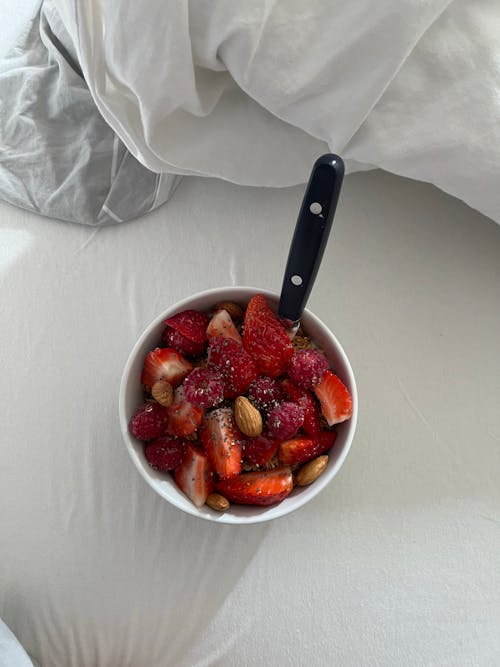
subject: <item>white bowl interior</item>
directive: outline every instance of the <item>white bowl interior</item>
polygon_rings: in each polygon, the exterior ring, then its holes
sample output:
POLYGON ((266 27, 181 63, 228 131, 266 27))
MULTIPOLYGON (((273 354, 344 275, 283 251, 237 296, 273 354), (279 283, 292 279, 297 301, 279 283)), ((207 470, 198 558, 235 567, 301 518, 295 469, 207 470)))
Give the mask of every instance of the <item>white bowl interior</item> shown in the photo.
POLYGON ((228 287, 208 290, 177 303, 160 314, 145 330, 132 350, 124 370, 120 387, 119 404, 120 425, 125 444, 134 464, 147 483, 162 497, 176 507, 192 515, 215 522, 234 524, 256 523, 271 520, 294 511, 316 496, 335 476, 344 462, 352 442, 356 426, 358 402, 355 378, 349 361, 339 342, 326 326, 312 313, 306 309, 301 320, 304 330, 313 338, 326 354, 333 369, 350 391, 353 401, 353 414, 350 420, 336 426, 337 438, 334 446, 329 454, 330 458, 327 469, 312 485, 305 487, 296 487, 288 497, 279 504, 265 507, 231 505, 230 509, 222 514, 205 506, 198 508, 177 488, 170 474, 158 472, 149 466, 143 453, 143 443, 134 438, 128 431, 129 420, 143 401, 143 393, 140 378, 144 359, 148 352, 158 345, 164 327, 163 323, 166 318, 182 310, 189 308, 207 311, 218 301, 231 300, 244 304, 256 293, 264 294, 272 307, 277 307, 279 295, 268 291, 249 287, 228 287))

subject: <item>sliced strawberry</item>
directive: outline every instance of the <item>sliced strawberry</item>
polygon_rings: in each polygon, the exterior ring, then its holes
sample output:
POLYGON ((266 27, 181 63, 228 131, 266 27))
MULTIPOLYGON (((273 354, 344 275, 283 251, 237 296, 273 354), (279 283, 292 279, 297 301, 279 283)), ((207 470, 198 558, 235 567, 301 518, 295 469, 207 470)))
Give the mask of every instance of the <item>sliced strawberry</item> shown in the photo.
POLYGON ((242 436, 236 425, 230 408, 218 408, 204 415, 203 423, 200 429, 200 439, 214 469, 221 479, 227 479, 240 474, 242 457, 242 436))
POLYGON ((185 399, 184 388, 181 386, 175 390, 173 403, 167 408, 168 418, 166 428, 166 433, 170 435, 181 437, 186 437, 195 433, 202 421, 204 412, 203 408, 192 404, 185 399))
POLYGON ((281 441, 272 437, 264 435, 244 439, 244 457, 248 462, 259 466, 267 464, 273 457, 276 453, 279 447, 281 441))
POLYGON ((321 428, 320 413, 319 405, 311 393, 307 389, 302 389, 295 384, 289 378, 285 378, 279 383, 284 394, 289 400, 295 402, 304 409, 304 421, 301 429, 307 434, 312 436, 320 432, 321 428))
POLYGON ((173 470, 181 463, 185 448, 185 442, 179 439, 167 436, 163 436, 154 440, 146 445, 144 449, 145 456, 150 466, 153 468, 164 472, 173 470))
POLYGON ((223 379, 224 385, 224 398, 233 398, 246 392, 251 382, 256 379, 258 375, 258 371, 252 358, 245 350, 242 345, 230 338, 214 337, 209 339, 208 358, 208 367, 214 369, 219 372, 223 379))
POLYGON ((200 343, 198 342, 192 341, 184 336, 179 332, 172 328, 167 326, 162 335, 162 340, 166 343, 168 347, 174 348, 178 352, 189 357, 198 357, 204 354, 207 346, 207 340, 200 343))
POLYGON ((202 506, 213 489, 213 474, 206 453, 188 442, 186 443, 185 452, 181 463, 175 470, 174 475, 174 479, 177 485, 190 500, 198 507, 202 506))
POLYGON ((283 463, 290 464, 294 464, 304 462, 316 457, 317 443, 312 438, 297 437, 292 439, 282 442, 279 449, 278 456, 279 460, 283 463))
POLYGON ((331 448, 336 438, 336 432, 325 430, 313 437, 308 438, 298 437, 282 442, 279 448, 278 457, 281 462, 286 464, 293 465, 299 463, 303 463, 313 459, 327 451, 331 448))
POLYGON ((167 409, 155 402, 149 401, 140 406, 131 419, 129 423, 129 429, 133 436, 140 440, 145 441, 152 440, 159 437, 165 433, 168 417, 167 409))
POLYGON ((294 353, 294 349, 286 330, 271 309, 263 295, 256 295, 250 300, 245 314, 243 334, 243 345, 256 363, 261 374, 274 378, 284 373, 288 363, 294 353))
POLYGON ((218 482, 216 486, 217 490, 229 500, 234 503, 256 505, 271 505, 281 501, 293 490, 293 479, 290 467, 285 466, 269 471, 244 473, 236 477, 218 482))
POLYGON ((318 444, 319 448, 318 453, 321 454, 327 452, 334 445, 337 436, 337 432, 329 429, 325 428, 315 435, 314 438, 318 444))
POLYGON ((158 347, 148 353, 145 359, 141 377, 141 381, 144 386, 150 389, 157 380, 164 380, 169 382, 174 386, 178 386, 193 368, 190 362, 172 348, 160 348, 158 347))
POLYGON ((209 320, 208 316, 204 313, 195 310, 189 309, 180 312, 165 320, 164 324, 173 329, 192 342, 201 344, 207 341, 206 331, 209 320))
POLYGON ((352 415, 352 398, 347 388, 338 377, 332 371, 328 370, 324 374, 320 382, 314 387, 314 391, 320 403, 322 413, 326 420, 329 426, 348 420, 352 415))
POLYGON ((231 338, 241 344, 242 342, 241 336, 235 326, 230 314, 225 310, 221 309, 214 314, 209 323, 206 331, 208 338, 216 336, 226 338, 231 338))

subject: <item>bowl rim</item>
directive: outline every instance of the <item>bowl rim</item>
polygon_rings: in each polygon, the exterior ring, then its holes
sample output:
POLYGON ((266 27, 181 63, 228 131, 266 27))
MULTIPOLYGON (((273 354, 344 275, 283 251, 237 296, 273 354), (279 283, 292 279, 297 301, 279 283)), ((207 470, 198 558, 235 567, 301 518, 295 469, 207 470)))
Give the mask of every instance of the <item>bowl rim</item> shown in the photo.
POLYGON ((164 500, 178 509, 197 518, 216 523, 223 523, 229 525, 247 525, 271 521, 294 512, 302 507, 314 498, 330 483, 340 470, 350 450, 356 429, 358 417, 358 394, 355 376, 349 359, 342 345, 333 332, 320 318, 307 308, 303 311, 315 325, 324 330, 333 341, 338 356, 342 361, 348 375, 353 406, 353 412, 347 426, 348 431, 343 449, 327 475, 323 475, 312 485, 302 492, 301 497, 296 499, 292 507, 287 507, 286 502, 287 498, 277 505, 270 506, 275 512, 271 518, 265 513, 241 517, 219 513, 212 515, 201 513, 195 505, 184 507, 173 498, 167 497, 156 488, 136 453, 128 428, 130 416, 127 416, 125 403, 127 390, 129 385, 131 369, 144 342, 154 329, 162 323, 164 319, 175 312, 186 309, 197 299, 208 299, 224 293, 224 299, 229 298, 227 294, 236 296, 246 292, 262 294, 273 301, 279 300, 279 294, 270 290, 251 286, 232 286, 216 287, 200 291, 182 299, 167 307, 145 327, 130 351, 122 373, 119 391, 118 409, 120 426, 122 437, 134 466, 153 491, 164 500))

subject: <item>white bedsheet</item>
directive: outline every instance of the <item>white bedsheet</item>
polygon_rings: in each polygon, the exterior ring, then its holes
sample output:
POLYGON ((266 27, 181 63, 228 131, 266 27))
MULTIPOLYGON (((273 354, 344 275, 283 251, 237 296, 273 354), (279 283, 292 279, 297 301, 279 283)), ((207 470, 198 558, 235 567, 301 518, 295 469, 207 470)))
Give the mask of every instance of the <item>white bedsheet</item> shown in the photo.
POLYGON ((500 227, 429 186, 375 172, 346 177, 333 233, 309 304, 338 334, 351 359, 359 384, 360 414, 358 431, 344 468, 331 486, 301 511, 271 524, 245 528, 213 525, 183 514, 157 498, 132 466, 121 439, 116 407, 122 367, 139 332, 162 308, 192 292, 225 284, 248 284, 277 290, 303 189, 243 188, 213 179, 185 178, 168 204, 139 221, 98 229, 51 221, 0 203, 1 402, 0 565, 0 615, 41 667, 233 667, 237 666, 392 667, 494 667, 500 657, 500 518, 498 397, 500 316, 498 306, 500 227))
POLYGON ((434 184, 500 223, 500 197, 497 178, 500 171, 500 6, 497 0, 354 0, 348 3, 341 0, 249 0, 147 0, 118 4, 100 0, 54 0, 72 40, 89 89, 102 115, 137 159, 154 171, 218 176, 235 183, 268 186, 292 185, 305 182, 315 158, 329 149, 345 157, 350 171, 380 167, 391 172, 434 184))

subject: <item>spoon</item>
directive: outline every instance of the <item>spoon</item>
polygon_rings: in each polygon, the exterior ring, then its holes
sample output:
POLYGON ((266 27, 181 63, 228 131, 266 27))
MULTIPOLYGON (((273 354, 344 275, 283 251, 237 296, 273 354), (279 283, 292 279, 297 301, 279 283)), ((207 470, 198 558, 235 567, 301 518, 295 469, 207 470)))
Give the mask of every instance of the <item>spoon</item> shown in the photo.
POLYGON ((336 154, 325 154, 315 162, 305 192, 291 244, 285 270, 277 315, 284 320, 291 338, 296 334, 305 307, 315 280, 323 255, 330 232, 340 193, 344 174, 344 161, 336 154))

